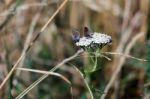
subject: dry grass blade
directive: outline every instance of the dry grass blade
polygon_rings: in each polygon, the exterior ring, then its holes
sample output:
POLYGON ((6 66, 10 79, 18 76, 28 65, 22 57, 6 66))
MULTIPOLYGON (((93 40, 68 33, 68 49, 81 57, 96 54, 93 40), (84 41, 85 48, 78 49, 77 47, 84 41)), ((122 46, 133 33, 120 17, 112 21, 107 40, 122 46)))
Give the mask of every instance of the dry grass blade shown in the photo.
POLYGON ((69 0, 64 0, 64 1, 55 12, 49 19, 47 23, 43 26, 40 32, 43 32, 48 25, 58 13, 63 7, 67 2, 69 0))
MULTIPOLYGON (((110 58, 105 55, 100 54, 96 56, 99 57, 103 57, 107 59, 109 61, 111 61, 111 58, 110 58)), ((95 55, 94 54, 89 56, 83 56, 87 54, 88 55, 90 55, 86 53, 84 54, 79 56, 76 58, 80 58, 80 56, 89 57, 95 57, 95 55)), ((91 53, 93 53, 92 51, 91 53)))
POLYGON ((147 60, 139 58, 134 57, 130 55, 121 53, 113 52, 101 52, 101 53, 113 55, 117 55, 124 56, 125 57, 134 59, 140 61, 147 61, 147 60))
MULTIPOLYGON (((48 71, 38 70, 33 69, 21 68, 17 68, 16 70, 26 71, 31 72, 44 74, 51 75, 59 77, 69 84, 70 86, 71 84, 71 82, 64 76, 58 73, 48 71)), ((71 85, 70 92, 72 96, 72 87, 71 85)), ((22 95, 23 95, 23 94, 22 93, 22 95)))
MULTIPOLYGON (((15 14, 13 13, 9 13, 6 17, 6 18, 0 25, 0 30, 2 30, 10 21, 15 14)), ((20 5, 20 1, 22 0, 16 0, 15 4, 13 4, 10 8, 10 12, 15 12, 17 7, 20 5)))
MULTIPOLYGON (((99 52, 101 53, 97 53, 99 54, 98 57, 103 57, 110 61, 112 60, 108 57, 106 55, 121 55, 119 56, 123 57, 121 56, 134 59, 140 61, 146 62, 148 60, 144 59, 138 58, 127 54, 115 52, 99 52), (103 55, 103 54, 107 54, 105 55, 103 55)), ((96 53, 93 52, 89 52, 92 53, 94 55, 96 53)), ((93 57, 95 56, 90 56, 93 57)), ((87 57, 89 57, 88 55, 87 57)))
MULTIPOLYGON (((45 74, 42 76, 37 80, 33 83, 26 89, 20 94, 14 99, 20 99, 25 95, 32 89, 42 81, 49 76, 47 75, 49 74, 45 74)), ((72 56, 68 58, 63 60, 62 62, 55 66, 53 66, 55 67, 51 69, 50 72, 53 72, 59 68, 61 68, 59 67, 66 63, 72 60, 77 57, 77 56, 83 52, 83 49, 81 49, 78 51, 72 56)))
POLYGON ((16 70, 26 71, 30 72, 39 73, 43 74, 52 75, 59 77, 65 81, 70 85, 71 85, 71 82, 64 76, 58 73, 48 71, 38 70, 33 69, 21 68, 17 68, 16 70))
MULTIPOLYGON (((25 42, 24 47, 22 51, 22 53, 26 53, 26 49, 28 48, 28 44, 29 45, 32 38, 34 29, 38 20, 40 16, 40 12, 38 12, 33 18, 33 20, 32 20, 30 28, 27 36, 25 42)), ((24 58, 20 61, 20 64, 18 64, 18 67, 22 67, 24 60, 26 56, 25 54, 24 58)), ((17 71, 16 74, 16 76, 19 76, 21 72, 22 71, 17 71)))
MULTIPOLYGON (((112 75, 111 79, 110 80, 106 86, 105 90, 104 88, 104 93, 106 93, 102 95, 100 99, 105 99, 106 96, 109 90, 113 84, 117 77, 123 65, 126 58, 127 57, 122 56, 116 69, 112 75)), ((143 35, 144 37, 144 33, 142 32, 140 33, 139 33, 133 37, 133 38, 129 44, 127 46, 124 52, 125 55, 129 54, 129 53, 131 49, 138 39, 140 39, 143 35)))
POLYGON ((148 82, 144 84, 144 86, 145 88, 150 86, 150 82, 148 82))
POLYGON ((77 67, 73 65, 73 68, 80 74, 83 79, 86 86, 90 94, 91 99, 94 99, 94 96, 88 84, 88 83, 84 77, 82 73, 77 67))
POLYGON ((22 53, 20 57, 15 64, 11 70, 3 81, 0 86, 0 91, 2 89, 5 84, 11 76, 17 67, 20 62, 24 57, 29 50, 33 45, 42 32, 45 30, 48 25, 52 20, 58 13, 67 2, 69 0, 64 0, 64 1, 55 12, 49 19, 46 24, 42 27, 40 31, 35 37, 31 43, 29 44, 27 50, 26 48, 26 53, 22 53))

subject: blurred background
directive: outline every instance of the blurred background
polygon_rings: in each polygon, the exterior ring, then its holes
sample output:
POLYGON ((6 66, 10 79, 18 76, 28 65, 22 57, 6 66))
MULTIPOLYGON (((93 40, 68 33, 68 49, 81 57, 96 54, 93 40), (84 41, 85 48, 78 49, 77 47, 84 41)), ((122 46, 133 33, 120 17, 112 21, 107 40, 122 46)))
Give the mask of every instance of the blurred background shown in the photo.
MULTIPOLYGON (((149 18, 150 14, 149 9, 149 0, 69 0, 66 4, 56 16, 46 29, 37 40, 34 45, 26 55, 26 57, 20 62, 19 67, 22 68, 28 68, 48 71, 63 60, 77 52, 78 49, 73 42, 71 38, 73 28, 77 30, 83 35, 83 27, 85 26, 90 27, 93 31, 107 34, 112 37, 112 44, 105 46, 102 50, 102 52, 108 52, 123 53, 121 54, 104 54, 112 60, 110 61, 104 57, 100 57, 98 63, 98 69, 89 75, 89 82, 93 92, 95 99, 99 99, 104 94, 104 90, 116 69, 121 67, 120 71, 110 89, 105 99, 150 99, 150 32, 150 22, 149 18), (146 59, 146 62, 129 57, 123 57, 130 55, 142 59, 146 59)), ((58 8, 63 1, 64 0, 0 0, 0 83, 2 82, 29 43, 58 8)), ((70 86, 63 80, 58 77, 52 76, 48 77, 29 92, 23 99, 71 99, 72 95, 74 99, 90 99, 82 77, 73 69, 71 64, 75 65, 78 69, 89 64, 87 53, 83 53, 83 54, 66 64, 56 71, 67 78, 72 84, 73 91, 71 95, 70 90, 70 86)), ((31 84, 43 74, 41 74, 24 71, 16 70, 11 78, 0 93, 0 99, 13 99, 17 96, 31 84)))

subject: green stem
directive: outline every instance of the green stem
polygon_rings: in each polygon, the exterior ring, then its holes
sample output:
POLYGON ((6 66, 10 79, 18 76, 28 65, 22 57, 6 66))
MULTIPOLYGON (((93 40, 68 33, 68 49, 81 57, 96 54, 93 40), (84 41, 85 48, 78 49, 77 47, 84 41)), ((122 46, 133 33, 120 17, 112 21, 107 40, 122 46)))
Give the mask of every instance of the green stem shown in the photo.
POLYGON ((91 98, 92 99, 94 99, 94 97, 89 85, 87 81, 86 82, 86 78, 85 77, 84 81, 87 88, 90 94, 91 98))
POLYGON ((98 55, 97 54, 99 53, 99 49, 97 49, 95 54, 95 58, 93 70, 91 71, 95 71, 97 66, 97 61, 98 55))
POLYGON ((94 61, 91 55, 90 54, 91 51, 86 48, 87 49, 85 49, 89 56, 92 62, 93 64, 94 62, 94 61))
POLYGON ((86 86, 89 92, 91 99, 94 99, 94 97, 89 85, 86 79, 88 77, 84 78, 83 74, 77 67, 73 65, 73 66, 78 73, 80 74, 83 79, 86 86))

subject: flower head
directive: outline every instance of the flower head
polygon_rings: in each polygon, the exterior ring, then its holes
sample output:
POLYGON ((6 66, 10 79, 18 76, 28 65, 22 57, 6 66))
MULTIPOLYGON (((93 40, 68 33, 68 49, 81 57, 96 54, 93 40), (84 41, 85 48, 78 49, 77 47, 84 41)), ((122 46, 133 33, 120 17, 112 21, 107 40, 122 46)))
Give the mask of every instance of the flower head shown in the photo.
POLYGON ((80 32, 74 32, 73 35, 79 35, 77 36, 72 37, 77 39, 74 40, 76 40, 75 44, 77 45, 75 46, 84 47, 95 47, 108 44, 112 42, 111 36, 109 36, 106 34, 95 32, 88 31, 90 30, 86 27, 84 29, 84 35, 86 35, 80 38, 79 34, 78 33, 80 32))
POLYGON ((91 38, 84 37, 80 38, 78 42, 76 42, 76 46, 89 46, 92 42, 92 38, 91 38))
POLYGON ((84 37, 80 38, 78 42, 76 42, 76 46, 91 46, 93 44, 98 44, 98 45, 111 43, 112 39, 111 41, 111 36, 109 36, 106 34, 105 34, 94 32, 93 35, 92 34, 90 38, 86 37, 84 37))
POLYGON ((102 33, 94 32, 90 31, 87 27, 84 27, 84 36, 80 38, 80 33, 77 31, 73 31, 73 33, 72 37, 73 41, 75 41, 76 46, 77 46, 84 49, 88 54, 89 56, 93 56, 89 58, 90 64, 88 67, 87 65, 85 69, 84 67, 84 72, 93 72, 97 69, 98 59, 98 55, 103 47, 106 45, 111 43, 112 41, 111 35, 110 37, 109 35, 102 33), (93 54, 94 51, 94 56, 93 54))
POLYGON ((111 36, 109 36, 106 34, 99 33, 95 32, 92 36, 93 39, 93 43, 98 44, 107 44, 112 42, 111 36))

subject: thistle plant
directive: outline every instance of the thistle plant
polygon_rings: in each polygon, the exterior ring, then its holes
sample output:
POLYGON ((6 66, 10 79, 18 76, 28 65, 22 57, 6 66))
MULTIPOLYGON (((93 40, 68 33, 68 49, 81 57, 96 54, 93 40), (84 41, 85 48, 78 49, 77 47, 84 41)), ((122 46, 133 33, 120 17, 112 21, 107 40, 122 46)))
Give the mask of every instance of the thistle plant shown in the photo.
POLYGON ((87 52, 90 58, 90 66, 84 66, 84 72, 87 73, 94 72, 96 70, 98 61, 98 55, 99 55, 101 50, 105 45, 110 44, 111 44, 112 41, 111 36, 109 36, 106 34, 96 32, 92 32, 89 28, 88 30, 88 27, 84 27, 84 35, 85 36, 81 37, 79 32, 75 30, 73 30, 72 38, 75 43, 75 45, 83 49, 84 49, 85 52, 87 52))

